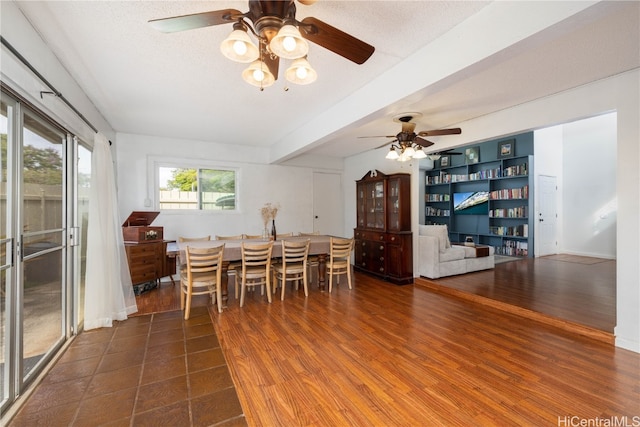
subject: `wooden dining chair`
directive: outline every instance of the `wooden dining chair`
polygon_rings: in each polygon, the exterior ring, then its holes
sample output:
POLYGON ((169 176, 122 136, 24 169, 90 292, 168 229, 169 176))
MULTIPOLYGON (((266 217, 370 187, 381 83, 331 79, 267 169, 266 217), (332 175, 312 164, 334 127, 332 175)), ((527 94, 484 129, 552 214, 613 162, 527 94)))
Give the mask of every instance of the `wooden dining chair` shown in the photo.
POLYGON ((243 307, 247 287, 266 287, 267 299, 270 304, 272 300, 271 295, 271 261, 273 246, 273 241, 263 243, 252 243, 242 242, 241 246, 242 262, 242 266, 238 270, 238 280, 241 284, 240 303, 240 307, 243 307))
POLYGON ((263 235, 253 235, 245 234, 244 237, 244 239, 262 239, 263 237, 263 235))
MULTIPOLYGON (((207 236, 197 237, 189 237, 179 236, 178 238, 178 242, 181 243, 185 242, 202 241, 210 241, 212 236, 208 235, 207 236)), ((179 262, 179 267, 180 275, 181 277, 186 274, 186 262, 183 261, 178 258, 179 262)), ((173 282, 173 278, 174 277, 170 276, 172 280, 173 282)))
POLYGON ((204 241, 210 241, 212 236, 208 235, 207 236, 197 237, 187 237, 179 236, 178 238, 178 242, 182 243, 183 242, 204 241))
POLYGON ((222 275, 222 262, 224 250, 224 243, 218 246, 210 248, 197 248, 188 246, 185 248, 186 258, 186 273, 184 277, 181 277, 181 309, 184 310, 184 320, 189 319, 193 295, 202 295, 207 294, 211 295, 212 303, 217 304, 218 311, 222 313, 222 295, 221 291, 222 275))
POLYGON ((244 239, 245 234, 242 234, 238 235, 226 235, 228 236, 222 235, 216 235, 215 238, 217 240, 240 240, 244 239))
POLYGON ((298 289, 298 284, 302 279, 305 296, 308 296, 308 269, 307 262, 310 240, 302 241, 293 241, 281 240, 282 250, 281 262, 273 265, 274 282, 273 280, 274 294, 280 280, 281 288, 281 300, 284 300, 286 281, 296 281, 296 289, 298 289))
MULTIPOLYGON (((234 284, 234 288, 235 298, 238 299, 239 288, 236 277, 237 277, 237 269, 239 269, 242 264, 235 262, 231 262, 227 267, 227 279, 233 279, 234 284)), ((217 240, 243 240, 245 237, 244 233, 239 235, 216 235, 215 238, 217 240)))
POLYGON ((332 289, 333 276, 336 275, 336 284, 339 285, 339 279, 340 275, 346 274, 348 282, 349 289, 352 289, 351 258, 351 253, 353 249, 354 239, 346 239, 334 237, 330 237, 330 255, 327 267, 329 276, 329 293, 331 293, 332 289))
POLYGON ((287 233, 277 233, 277 239, 287 238, 289 237, 293 237, 293 232, 289 232, 287 233))
MULTIPOLYGON (((313 272, 315 271, 316 278, 318 277, 319 257, 314 255, 309 255, 307 261, 309 283, 313 283, 313 279, 314 275, 313 272)), ((298 235, 300 237, 304 237, 317 236, 321 234, 317 231, 312 232, 299 232, 298 235)))

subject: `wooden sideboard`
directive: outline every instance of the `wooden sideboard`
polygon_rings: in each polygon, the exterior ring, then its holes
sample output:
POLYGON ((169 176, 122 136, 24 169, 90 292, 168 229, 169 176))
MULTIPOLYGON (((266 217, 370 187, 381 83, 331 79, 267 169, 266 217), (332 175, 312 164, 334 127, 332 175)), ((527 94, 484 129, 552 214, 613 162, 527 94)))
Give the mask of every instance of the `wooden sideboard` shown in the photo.
POLYGON ((410 174, 396 174, 386 175, 379 171, 374 173, 368 173, 362 179, 357 181, 357 226, 354 230, 355 245, 354 250, 354 268, 359 271, 370 273, 396 284, 408 284, 413 283, 413 263, 410 200, 410 174))

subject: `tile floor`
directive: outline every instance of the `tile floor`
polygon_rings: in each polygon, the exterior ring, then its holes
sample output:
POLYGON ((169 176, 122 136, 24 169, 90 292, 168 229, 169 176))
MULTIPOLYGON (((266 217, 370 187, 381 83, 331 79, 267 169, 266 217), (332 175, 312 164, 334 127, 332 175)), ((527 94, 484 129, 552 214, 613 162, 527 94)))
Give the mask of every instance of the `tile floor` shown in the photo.
POLYGON ((164 312, 131 318, 114 326, 81 333, 35 390, 25 405, 11 422, 11 426, 175 426, 246 426, 246 421, 206 306, 194 307, 189 320, 183 320, 181 311, 164 312))

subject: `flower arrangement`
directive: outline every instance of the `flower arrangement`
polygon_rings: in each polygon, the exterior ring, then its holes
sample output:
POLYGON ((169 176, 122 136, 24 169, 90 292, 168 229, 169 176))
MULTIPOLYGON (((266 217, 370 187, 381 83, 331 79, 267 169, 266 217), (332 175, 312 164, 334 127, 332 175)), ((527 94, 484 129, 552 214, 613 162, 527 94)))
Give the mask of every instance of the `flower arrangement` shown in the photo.
POLYGON ((268 222, 276 219, 277 213, 279 209, 279 204, 266 203, 260 210, 264 225, 265 228, 267 228, 268 222))
POLYGON ((272 222, 272 234, 275 234, 275 220, 277 213, 279 209, 279 204, 266 203, 260 210, 263 221, 264 226, 263 233, 263 238, 268 238, 268 228, 267 230, 269 220, 273 221, 272 222))

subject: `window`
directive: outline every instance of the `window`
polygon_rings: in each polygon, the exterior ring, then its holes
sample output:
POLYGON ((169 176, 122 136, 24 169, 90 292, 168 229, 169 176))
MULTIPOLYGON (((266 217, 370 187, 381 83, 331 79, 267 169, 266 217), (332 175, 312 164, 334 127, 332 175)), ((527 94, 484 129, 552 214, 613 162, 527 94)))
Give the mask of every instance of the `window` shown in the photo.
POLYGON ((232 170, 196 168, 185 168, 161 166, 158 169, 159 208, 163 210, 174 209, 179 210, 190 209, 211 211, 230 210, 235 210, 237 205, 236 196, 236 172, 232 170))

